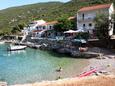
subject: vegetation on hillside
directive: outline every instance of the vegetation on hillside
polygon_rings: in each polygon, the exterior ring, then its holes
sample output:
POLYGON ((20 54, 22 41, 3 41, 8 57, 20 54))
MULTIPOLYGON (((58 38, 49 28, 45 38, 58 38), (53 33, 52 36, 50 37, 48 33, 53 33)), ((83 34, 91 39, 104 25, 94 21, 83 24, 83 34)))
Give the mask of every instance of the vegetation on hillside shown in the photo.
POLYGON ((79 8, 86 6, 88 6, 96 4, 110 3, 113 2, 115 3, 115 0, 72 0, 66 3, 56 2, 41 3, 28 5, 18 7, 14 7, 2 10, 0 10, 0 34, 10 34, 13 28, 14 27, 15 27, 20 24, 22 25, 26 25, 29 22, 33 20, 42 19, 47 20, 45 21, 50 21, 58 19, 62 16, 66 15, 65 14, 69 17, 69 16, 73 16, 76 15, 77 12, 79 8))
POLYGON ((65 15, 63 16, 58 19, 57 18, 58 23, 54 25, 54 29, 58 31, 66 31, 71 29, 75 29, 76 28, 75 25, 75 21, 73 20, 69 20, 67 16, 65 15))

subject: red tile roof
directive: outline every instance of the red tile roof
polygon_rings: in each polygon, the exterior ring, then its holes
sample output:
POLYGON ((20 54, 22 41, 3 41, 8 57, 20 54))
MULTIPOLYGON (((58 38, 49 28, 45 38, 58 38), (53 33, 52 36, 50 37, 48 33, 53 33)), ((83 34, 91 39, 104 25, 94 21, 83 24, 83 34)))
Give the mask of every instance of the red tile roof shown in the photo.
POLYGON ((41 32, 43 30, 34 30, 31 32, 41 32))
POLYGON ((69 20, 75 19, 75 16, 72 16, 67 19, 69 20))
POLYGON ((78 12, 88 11, 95 10, 99 9, 108 8, 112 5, 110 4, 101 4, 103 5, 98 5, 85 7, 81 8, 78 12))
POLYGON ((58 21, 52 21, 50 22, 49 22, 42 24, 42 26, 54 24, 58 23, 58 21))
POLYGON ((47 24, 55 24, 59 22, 57 21, 54 21, 50 22, 45 23, 47 24))

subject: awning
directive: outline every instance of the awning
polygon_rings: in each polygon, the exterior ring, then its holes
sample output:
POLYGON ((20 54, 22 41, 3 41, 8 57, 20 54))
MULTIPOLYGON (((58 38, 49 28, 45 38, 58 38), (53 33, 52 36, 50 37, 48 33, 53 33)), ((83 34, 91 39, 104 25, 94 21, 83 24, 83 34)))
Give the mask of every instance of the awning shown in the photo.
POLYGON ((76 31, 72 30, 68 30, 68 31, 63 32, 65 33, 76 33, 76 31))

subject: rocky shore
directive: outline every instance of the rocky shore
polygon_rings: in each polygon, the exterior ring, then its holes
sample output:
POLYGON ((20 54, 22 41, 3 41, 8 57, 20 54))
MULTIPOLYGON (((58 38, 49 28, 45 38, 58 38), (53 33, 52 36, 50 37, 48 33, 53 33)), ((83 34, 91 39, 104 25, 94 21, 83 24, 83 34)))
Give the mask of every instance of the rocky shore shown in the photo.
POLYGON ((57 40, 55 39, 46 38, 32 39, 29 37, 27 37, 27 38, 24 42, 20 43, 18 42, 14 44, 18 44, 25 45, 31 48, 38 49, 38 48, 42 50, 47 50, 54 51, 61 54, 67 54, 72 56, 73 57, 77 57, 82 56, 88 58, 94 57, 98 57, 99 55, 99 53, 92 52, 88 50, 87 45, 86 43, 84 48, 81 48, 87 52, 80 52, 80 50, 79 50, 81 46, 82 45, 78 42, 79 43, 76 42, 72 39, 57 40))
POLYGON ((73 39, 67 39, 59 40, 51 38, 40 38, 36 39, 30 38, 32 37, 28 35, 25 40, 20 42, 19 40, 15 40, 13 41, 9 40, 5 40, 6 43, 12 43, 16 44, 25 45, 31 48, 37 49, 46 50, 54 51, 61 54, 68 54, 73 57, 82 57, 80 56, 87 58, 98 57, 100 56, 100 52, 94 52, 96 51, 92 52, 90 49, 90 48, 87 47, 88 45, 87 41, 85 44, 82 44, 86 46, 83 48, 81 47, 82 45, 80 41, 77 42, 73 39), (81 52, 84 51, 86 52, 81 52))

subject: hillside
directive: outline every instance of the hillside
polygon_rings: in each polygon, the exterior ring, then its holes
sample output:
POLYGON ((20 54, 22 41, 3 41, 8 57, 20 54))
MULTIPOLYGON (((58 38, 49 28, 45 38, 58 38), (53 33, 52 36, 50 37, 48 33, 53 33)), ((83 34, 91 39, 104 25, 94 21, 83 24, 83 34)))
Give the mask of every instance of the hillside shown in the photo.
POLYGON ((47 19, 47 18, 51 13, 52 11, 56 9, 61 5, 63 4, 59 2, 51 2, 49 3, 42 3, 27 5, 18 7, 14 7, 6 9, 0 11, 0 31, 10 31, 11 28, 17 24, 22 23, 20 24, 24 23, 26 24, 28 22, 32 20, 34 19, 32 18, 36 18, 40 19, 42 18, 47 19))
POLYGON ((26 24, 30 21, 34 20, 35 19, 44 19, 48 21, 54 20, 64 15, 70 16, 74 16, 77 12, 78 9, 82 7, 91 5, 98 4, 109 3, 114 1, 115 2, 114 0, 100 0, 102 1, 98 0, 70 0, 72 1, 65 3, 59 2, 55 2, 39 3, 35 4, 27 5, 17 7, 7 8, 9 9, 0 10, 0 33, 4 33, 11 32, 9 31, 13 28, 12 27, 17 25, 18 24, 26 24))

